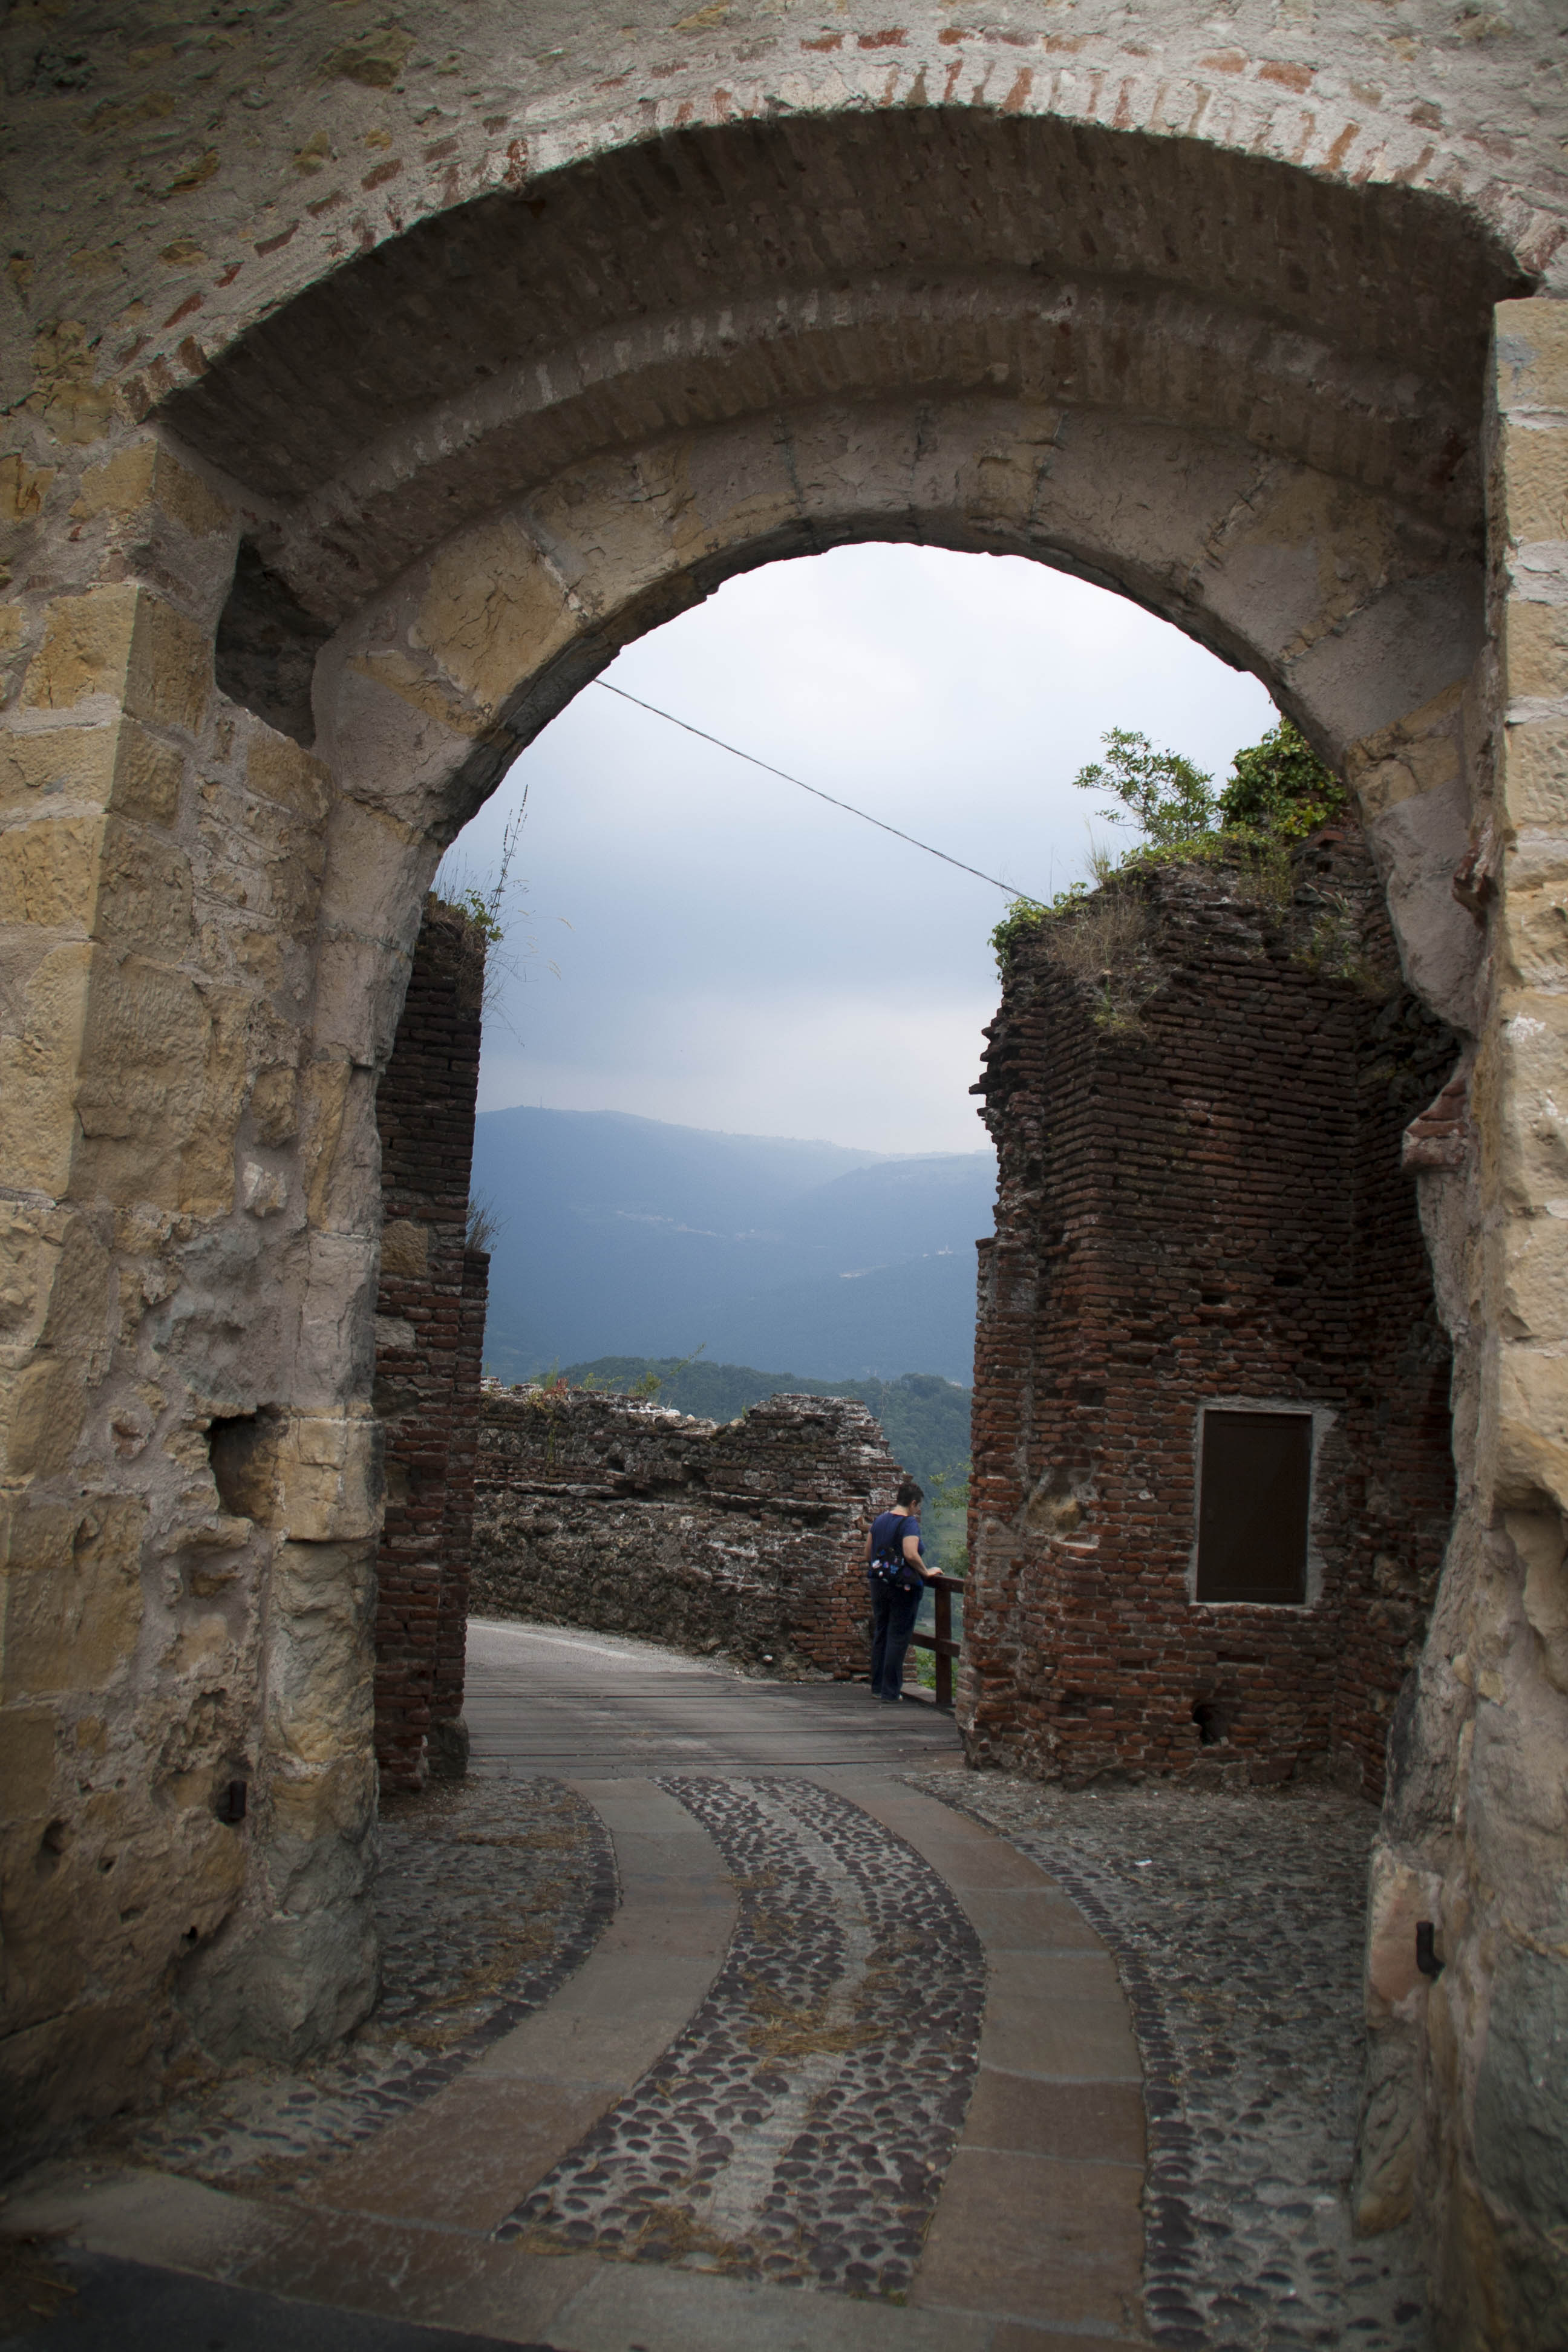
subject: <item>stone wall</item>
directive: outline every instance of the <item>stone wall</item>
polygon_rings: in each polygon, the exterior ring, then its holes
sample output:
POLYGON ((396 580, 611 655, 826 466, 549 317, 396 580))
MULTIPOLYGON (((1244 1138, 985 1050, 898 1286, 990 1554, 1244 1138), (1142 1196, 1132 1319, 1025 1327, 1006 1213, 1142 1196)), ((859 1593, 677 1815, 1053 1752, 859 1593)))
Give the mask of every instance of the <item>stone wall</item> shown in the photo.
POLYGON ((384 1431, 386 1496, 377 1569, 375 1706, 376 1750, 384 1788, 417 1789, 430 1772, 462 1772, 468 1747, 461 1717, 474 1470, 489 1258, 466 1245, 485 966, 484 938, 460 909, 428 900, 392 1054, 376 1095, 384 1221, 376 1313, 374 1406, 384 1431))
POLYGON ((723 1426, 606 1393, 549 1388, 507 1390, 486 1384, 480 1425, 472 1596, 474 1613, 525 1618, 641 1636, 787 1675, 819 1672, 845 1679, 867 1672, 867 1597, 860 1549, 870 1517, 889 1501, 900 1475, 873 1416, 858 1401, 777 1394, 723 1426))
POLYGON ((1127 1769, 1276 1781, 1314 1769, 1379 1794, 1391 1713, 1418 1654, 1452 1516, 1449 1360, 1400 1139, 1451 1074, 1457 1041, 1401 987, 1377 883, 1354 825, 1328 829, 1294 856, 1289 901, 1271 909, 1236 867, 1166 868, 1022 936, 986 1055, 985 1116, 1001 1160, 996 1235, 984 1244, 975 1380, 971 1559, 961 1710, 972 1756, 1076 1780, 1127 1769), (1206 1403, 1311 1407, 1314 1461, 1306 1603, 1196 1602, 1194 1594, 1200 1409, 1206 1403))

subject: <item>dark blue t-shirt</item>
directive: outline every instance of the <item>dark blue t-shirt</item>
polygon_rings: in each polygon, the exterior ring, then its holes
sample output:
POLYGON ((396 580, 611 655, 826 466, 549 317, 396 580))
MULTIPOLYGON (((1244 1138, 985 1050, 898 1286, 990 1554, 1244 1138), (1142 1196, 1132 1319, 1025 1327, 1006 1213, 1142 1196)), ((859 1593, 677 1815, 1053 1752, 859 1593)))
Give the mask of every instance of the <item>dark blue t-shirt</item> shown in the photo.
POLYGON ((890 1557, 901 1560, 904 1556, 902 1549, 903 1538, 912 1536, 919 1545, 921 1530, 918 1514, 905 1514, 897 1510, 881 1512, 874 1520, 871 1532, 873 1559, 890 1557))

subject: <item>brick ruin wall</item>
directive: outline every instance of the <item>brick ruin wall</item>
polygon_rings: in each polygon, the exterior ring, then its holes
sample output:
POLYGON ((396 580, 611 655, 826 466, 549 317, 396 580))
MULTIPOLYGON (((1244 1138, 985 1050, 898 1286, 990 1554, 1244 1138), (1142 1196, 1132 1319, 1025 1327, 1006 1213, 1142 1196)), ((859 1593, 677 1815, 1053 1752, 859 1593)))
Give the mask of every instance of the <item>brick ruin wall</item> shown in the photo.
POLYGON ((547 1388, 505 1390, 486 1384, 479 1429, 472 1599, 474 1613, 564 1623, 664 1642, 786 1675, 825 1673, 844 1680, 867 1671, 867 1595, 859 1552, 869 1517, 889 1500, 900 1475, 872 1414, 858 1401, 776 1394, 722 1426, 609 1393, 547 1388))
POLYGON ((1159 871, 1113 909, 1103 894, 1080 915, 1078 947, 1043 926, 1014 955, 980 1089, 1001 1162, 996 1235, 981 1245, 967 1638, 959 1703, 972 1757, 1077 1780, 1129 1769, 1270 1783, 1309 1770, 1378 1794, 1392 1718, 1417 1656, 1452 1516, 1449 1363, 1400 1137, 1451 1075, 1455 1039, 1400 985, 1382 900, 1358 831, 1330 829, 1295 855, 1293 903, 1272 916, 1233 869, 1199 866, 1159 871), (1318 1434, 1307 1605, 1203 1603, 1192 1599, 1199 1408, 1205 1402, 1312 1404, 1318 1434), (1120 979, 1085 977, 1093 925, 1132 924, 1120 979))
POLYGON ((462 1773, 468 1751, 462 1712, 474 1486, 489 1256, 466 1245, 485 972, 483 941, 461 911, 431 898, 427 905, 393 1051, 377 1095, 384 1223, 375 1328, 374 1406, 384 1432, 386 1494, 379 1551, 375 1643, 375 1739, 383 1787, 416 1790, 430 1774, 462 1773))

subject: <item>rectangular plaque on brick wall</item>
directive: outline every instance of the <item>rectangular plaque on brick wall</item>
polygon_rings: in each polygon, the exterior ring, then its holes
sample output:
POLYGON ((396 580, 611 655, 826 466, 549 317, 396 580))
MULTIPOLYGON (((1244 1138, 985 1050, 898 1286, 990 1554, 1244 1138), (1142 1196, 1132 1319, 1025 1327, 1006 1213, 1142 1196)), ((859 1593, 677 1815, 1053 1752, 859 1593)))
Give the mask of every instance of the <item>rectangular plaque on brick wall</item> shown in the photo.
POLYGON ((1196 1599, 1200 1601, 1301 1603, 1305 1598, 1313 1423, 1310 1413, 1206 1410, 1203 1416, 1196 1599))

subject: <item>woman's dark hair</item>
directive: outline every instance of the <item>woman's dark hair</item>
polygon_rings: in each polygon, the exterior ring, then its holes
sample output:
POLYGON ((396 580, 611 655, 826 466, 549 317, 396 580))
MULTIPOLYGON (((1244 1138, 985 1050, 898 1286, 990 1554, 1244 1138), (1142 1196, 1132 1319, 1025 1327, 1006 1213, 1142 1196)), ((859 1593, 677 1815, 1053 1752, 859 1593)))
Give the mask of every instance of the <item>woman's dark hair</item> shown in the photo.
POLYGON ((898 1486, 895 1500, 900 1506, 919 1505, 923 1499, 923 1490, 913 1481, 906 1480, 898 1486))

